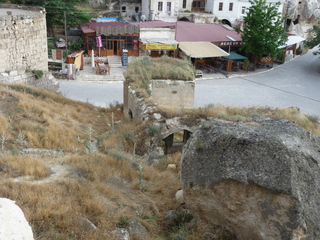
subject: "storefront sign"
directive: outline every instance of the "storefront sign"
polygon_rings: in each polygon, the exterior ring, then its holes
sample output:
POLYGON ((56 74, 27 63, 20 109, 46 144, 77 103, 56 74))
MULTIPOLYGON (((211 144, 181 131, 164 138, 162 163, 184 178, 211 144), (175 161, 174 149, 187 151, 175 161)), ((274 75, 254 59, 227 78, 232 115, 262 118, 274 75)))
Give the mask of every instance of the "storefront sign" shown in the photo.
POLYGON ((241 41, 231 41, 227 42, 222 42, 221 41, 220 46, 238 46, 243 44, 243 42, 241 41))
POLYGON ((170 50, 177 49, 177 45, 175 44, 146 44, 146 49, 155 50, 170 50))

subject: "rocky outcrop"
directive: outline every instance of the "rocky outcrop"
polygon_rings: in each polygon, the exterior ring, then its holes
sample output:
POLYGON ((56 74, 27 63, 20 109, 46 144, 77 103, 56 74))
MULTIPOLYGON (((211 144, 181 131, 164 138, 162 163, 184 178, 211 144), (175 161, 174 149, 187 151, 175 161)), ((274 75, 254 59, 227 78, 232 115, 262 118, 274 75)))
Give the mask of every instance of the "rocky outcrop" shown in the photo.
POLYGON ((7 240, 11 239, 28 240, 33 240, 33 234, 32 230, 19 206, 16 205, 14 201, 4 198, 0 198, 0 239, 7 240))
POLYGON ((53 92, 60 93, 61 93, 60 85, 56 78, 53 77, 51 73, 46 73, 44 77, 40 79, 30 78, 32 79, 27 79, 26 84, 30 86, 38 87, 39 88, 43 88, 53 92))
POLYGON ((132 217, 126 220, 128 220, 128 228, 119 228, 111 232, 111 233, 108 237, 108 239, 117 240, 126 240, 135 239, 144 240, 151 239, 151 237, 148 231, 147 230, 136 218, 132 217))
POLYGON ((181 179, 183 186, 184 199, 186 206, 193 214, 214 224, 222 225, 237 235, 238 239, 246 240, 275 239, 283 240, 296 239, 320 240, 320 166, 320 139, 285 119, 267 119, 263 118, 247 124, 213 120, 202 124, 193 134, 185 146, 182 157, 181 166, 181 179))

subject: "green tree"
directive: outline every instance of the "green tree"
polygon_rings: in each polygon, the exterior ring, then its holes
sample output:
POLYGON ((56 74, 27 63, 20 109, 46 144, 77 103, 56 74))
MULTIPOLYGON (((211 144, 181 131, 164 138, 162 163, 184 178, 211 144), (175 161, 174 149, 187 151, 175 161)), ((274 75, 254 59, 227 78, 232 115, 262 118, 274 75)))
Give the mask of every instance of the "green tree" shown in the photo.
MULTIPOLYGON (((64 26, 64 13, 66 13, 66 22, 67 26, 73 27, 78 25, 80 23, 86 22, 90 20, 90 14, 85 10, 81 10, 77 8, 82 4, 89 2, 86 0, 67 0, 69 1, 63 0, 11 0, 10 2, 13 4, 20 4, 30 6, 38 6, 46 8, 46 17, 48 29, 52 28, 55 25, 59 25, 64 26)), ((5 2, 5 0, 0 0, 0 2, 5 2)))
POLYGON ((305 46, 310 49, 314 48, 316 45, 319 48, 315 51, 313 51, 314 56, 315 55, 320 54, 320 46, 317 45, 319 45, 320 43, 320 27, 315 25, 314 24, 313 28, 308 31, 310 37, 308 39, 305 43, 305 46))
POLYGON ((277 10, 280 4, 280 2, 269 4, 266 3, 266 0, 249 0, 251 6, 248 10, 246 15, 244 18, 244 28, 242 32, 242 39, 244 43, 242 49, 246 52, 252 54, 255 58, 255 63, 257 56, 261 57, 262 55, 266 54, 274 57, 283 50, 278 48, 286 43, 287 37, 283 24, 285 19, 281 15, 277 10))

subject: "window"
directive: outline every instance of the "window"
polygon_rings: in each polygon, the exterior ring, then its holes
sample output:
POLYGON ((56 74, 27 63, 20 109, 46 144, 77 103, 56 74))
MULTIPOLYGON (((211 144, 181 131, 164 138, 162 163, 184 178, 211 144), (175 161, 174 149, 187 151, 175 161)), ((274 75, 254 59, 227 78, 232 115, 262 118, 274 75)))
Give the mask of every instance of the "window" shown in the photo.
POLYGON ((106 36, 102 35, 101 37, 102 41, 102 45, 104 49, 105 48, 107 47, 107 40, 106 36))
POLYGON ((112 50, 113 48, 113 41, 107 41, 107 50, 112 50))
POLYGON ((166 11, 169 12, 171 11, 171 2, 167 2, 167 6, 166 11))
POLYGON ((246 8, 247 7, 243 6, 242 5, 241 14, 245 14, 246 10, 246 8))
POLYGON ((158 2, 158 11, 163 11, 163 2, 158 2))
POLYGON ((186 8, 186 0, 183 0, 182 8, 186 8))
POLYGON ((220 2, 219 5, 219 11, 222 11, 223 9, 223 2, 220 2))
POLYGON ((233 3, 229 3, 229 11, 233 11, 233 3))
POLYGON ((197 1, 193 1, 192 4, 192 8, 196 8, 200 9, 205 8, 205 1, 203 0, 195 0, 197 1))
POLYGON ((90 50, 94 49, 92 50, 96 49, 95 42, 95 37, 93 36, 88 36, 88 49, 90 50))
POLYGON ((126 6, 122 6, 122 12, 126 12, 126 6))

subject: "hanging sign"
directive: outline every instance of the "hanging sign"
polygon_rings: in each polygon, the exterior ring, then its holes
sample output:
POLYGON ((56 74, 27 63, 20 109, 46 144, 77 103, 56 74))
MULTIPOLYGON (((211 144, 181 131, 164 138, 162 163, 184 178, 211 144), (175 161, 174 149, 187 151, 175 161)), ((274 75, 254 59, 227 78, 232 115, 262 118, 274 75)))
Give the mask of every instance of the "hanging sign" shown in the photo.
POLYGON ((97 47, 102 47, 102 43, 101 36, 97 36, 96 39, 96 43, 97 47))
POLYGON ((138 40, 133 40, 133 50, 137 50, 138 48, 138 40))

